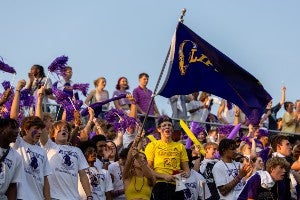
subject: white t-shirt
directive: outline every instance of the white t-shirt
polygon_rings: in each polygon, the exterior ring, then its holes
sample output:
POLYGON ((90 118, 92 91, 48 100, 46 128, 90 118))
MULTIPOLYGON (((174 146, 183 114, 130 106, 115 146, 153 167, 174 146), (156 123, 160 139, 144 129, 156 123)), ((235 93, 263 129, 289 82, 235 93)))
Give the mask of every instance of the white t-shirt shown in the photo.
POLYGON ((73 146, 65 145, 60 145, 55 143, 49 139, 48 139, 47 143, 42 147, 46 150, 51 169, 53 174, 48 177, 49 183, 51 188, 50 192, 51 194, 51 198, 60 199, 76 200, 80 199, 78 188, 78 171, 86 169, 89 167, 87 162, 82 152, 79 148, 73 146))
MULTIPOLYGON (((117 162, 113 162, 108 166, 108 170, 109 172, 113 177, 113 187, 115 191, 124 189, 124 183, 122 179, 122 174, 119 163, 117 162)), ((122 200, 126 199, 125 194, 123 194, 121 195, 112 199, 116 200, 122 200)))
MULTIPOLYGON (((202 119, 203 109, 200 109, 192 113, 190 113, 190 121, 203 122, 201 121, 202 119)), ((190 101, 187 105, 187 111, 189 111, 193 109, 199 108, 203 104, 199 101, 197 100, 194 100, 190 101)))
MULTIPOLYGON (((49 78, 45 77, 41 78, 43 79, 39 78, 37 79, 35 78, 32 84, 32 88, 30 89, 35 93, 33 93, 36 98, 37 96, 37 92, 40 86, 44 86, 45 84, 45 89, 49 89, 52 88, 52 82, 50 78, 48 77, 49 78), (46 81, 46 85, 45 83, 46 81)), ((43 99, 43 103, 48 103, 49 101, 48 102, 48 97, 46 94, 45 97, 43 99)))
MULTIPOLYGON (((22 159, 21 157, 15 149, 11 148, 10 149, 5 159, 0 164, 0 200, 5 199, 7 199, 6 198, 5 194, 11 182, 12 183, 20 183, 22 179, 23 167, 22 163, 22 159)), ((0 157, 2 157, 4 153, 5 153, 7 149, 4 149, 0 147, 0 157)))
MULTIPOLYGON (((105 192, 112 191, 113 189, 113 187, 111 177, 108 171, 104 169, 99 169, 95 167, 89 167, 89 168, 85 170, 89 179, 89 181, 91 185, 93 200, 106 200, 105 192)), ((79 181, 79 192, 82 200, 86 200, 86 196, 82 186, 79 181)))
POLYGON ((95 161, 94 166, 98 168, 98 169, 102 169, 103 168, 103 164, 97 157, 96 159, 96 163, 95 161))
MULTIPOLYGON (((224 185, 225 185, 231 181, 238 175, 240 166, 240 163, 238 162, 233 161, 232 163, 225 163, 221 160, 214 165, 212 171, 216 185, 216 187, 218 187, 224 185)), ((241 180, 234 188, 233 190, 229 192, 226 196, 223 196, 218 190, 220 197, 220 199, 225 200, 233 200, 237 199, 244 186, 244 185, 241 180)))
POLYGON ((16 142, 10 145, 20 154, 22 158, 23 168, 23 177, 21 182, 17 186, 18 193, 17 196, 18 199, 24 199, 37 200, 44 199, 44 195, 43 191, 44 187, 44 177, 50 175, 51 171, 45 150, 43 150, 40 146, 36 145, 32 145, 26 142, 18 135, 16 142))
POLYGON ((123 148, 127 148, 129 144, 133 141, 137 133, 136 130, 135 130, 133 134, 129 134, 126 130, 125 133, 123 135, 123 148))
POLYGON ((222 112, 221 116, 226 119, 226 120, 229 124, 233 124, 234 123, 235 115, 235 105, 232 104, 232 108, 229 110, 228 111, 227 103, 226 101, 224 111, 222 112))
POLYGON ((190 177, 185 180, 184 183, 186 187, 186 189, 184 189, 184 192, 185 200, 197 200, 198 198, 198 197, 202 200, 209 198, 211 195, 209 189, 203 176, 196 172, 195 170, 191 169, 191 173, 190 177))

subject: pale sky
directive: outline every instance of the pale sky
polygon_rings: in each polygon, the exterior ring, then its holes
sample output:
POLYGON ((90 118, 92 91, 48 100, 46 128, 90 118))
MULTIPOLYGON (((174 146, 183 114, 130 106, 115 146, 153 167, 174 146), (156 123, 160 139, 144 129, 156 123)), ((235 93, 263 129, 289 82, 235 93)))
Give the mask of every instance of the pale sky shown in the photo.
MULTIPOLYGON (((287 100, 294 101, 300 99, 298 83, 300 60, 300 28, 299 24, 300 14, 300 1, 294 0, 281 1, 277 0, 253 0, 249 1, 231 0, 222 1, 218 0, 196 0, 182 1, 166 0, 162 1, 154 0, 111 1, 95 0, 86 1, 64 0, 39 1, 35 0, 20 1, 14 0, 6 0, 1 2, 0 22, 1 26, 0 39, 0 55, 6 63, 14 67, 17 72, 16 80, 24 79, 28 81, 27 74, 32 64, 40 64, 46 69, 51 62, 58 56, 65 55, 69 57, 69 65, 73 67, 73 81, 77 83, 90 83, 90 89, 94 89, 93 80, 101 76, 107 77, 107 90, 112 94, 118 78, 124 76, 128 78, 131 92, 138 84, 138 73, 147 72, 150 76, 149 88, 153 90, 157 80, 180 15, 182 7, 187 9, 184 23, 201 37, 228 56, 238 64, 257 78, 274 99, 274 103, 279 102, 281 88, 283 84, 287 86, 287 100)), ((171 115, 171 110, 165 98, 157 96, 156 100, 160 111, 164 110, 167 114, 171 115)), ((11 74, 0 72, 0 83, 4 80, 11 80, 11 74)), ((53 82, 57 79, 50 75, 53 82)), ((1 86, 0 92, 4 91, 1 86)))

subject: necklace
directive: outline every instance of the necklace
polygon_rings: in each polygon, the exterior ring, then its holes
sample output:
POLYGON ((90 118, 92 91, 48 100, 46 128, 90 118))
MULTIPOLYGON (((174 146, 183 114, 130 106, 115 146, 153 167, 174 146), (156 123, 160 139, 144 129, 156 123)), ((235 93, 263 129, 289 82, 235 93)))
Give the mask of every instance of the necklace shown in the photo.
MULTIPOLYGON (((226 167, 229 173, 230 170, 226 163, 221 159, 224 164, 226 167)), ((234 163, 233 161, 232 164, 233 164, 235 169, 237 172, 238 174, 238 170, 235 164, 234 163)), ((234 178, 238 175, 234 175, 234 173, 231 174, 234 178)))
POLYGON ((134 186, 135 188, 136 193, 137 192, 141 192, 142 189, 144 185, 144 177, 142 177, 143 180, 141 188, 139 189, 136 188, 136 177, 138 176, 134 176, 135 178, 134 186))

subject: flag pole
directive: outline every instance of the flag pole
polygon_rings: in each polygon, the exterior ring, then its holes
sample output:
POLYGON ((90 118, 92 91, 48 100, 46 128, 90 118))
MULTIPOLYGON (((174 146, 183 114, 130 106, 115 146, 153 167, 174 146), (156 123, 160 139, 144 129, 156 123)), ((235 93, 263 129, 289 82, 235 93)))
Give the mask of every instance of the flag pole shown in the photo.
MULTIPOLYGON (((142 126, 139 133, 137 134, 136 139, 139 140, 142 134, 143 130, 144 127, 147 119, 149 115, 150 109, 153 103, 159 85, 164 71, 168 60, 169 58, 171 47, 171 45, 170 45, 168 50, 167 55, 164 62, 157 82, 149 104, 143 121, 142 126)), ((185 16, 186 10, 184 7, 181 11, 181 16, 180 14, 179 22, 183 23, 183 17, 185 16)), ((138 141, 136 141, 135 144, 138 144, 138 141)))

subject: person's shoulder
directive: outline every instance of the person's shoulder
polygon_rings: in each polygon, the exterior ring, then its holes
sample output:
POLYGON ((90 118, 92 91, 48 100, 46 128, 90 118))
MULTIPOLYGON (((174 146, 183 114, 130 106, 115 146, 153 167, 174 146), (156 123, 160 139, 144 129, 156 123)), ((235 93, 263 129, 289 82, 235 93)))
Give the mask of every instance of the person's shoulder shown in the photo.
MULTIPOLYGON (((250 179, 248 179, 246 184, 253 186, 254 184, 262 182, 261 181, 261 177, 259 171, 253 174, 253 175, 248 178, 250 179)), ((260 171, 265 173, 267 172, 265 171, 260 171)))
POLYGON ((223 164, 224 166, 223 161, 220 160, 215 163, 213 168, 216 168, 220 166, 223 168, 223 164))
POLYGON ((15 159, 16 160, 20 160, 21 162, 21 156, 17 151, 17 150, 11 147, 10 147, 9 151, 7 155, 9 157, 11 157, 15 159))
POLYGON ((174 146, 184 147, 184 148, 186 147, 182 144, 184 143, 172 141, 170 144, 174 146))
POLYGON ((108 169, 109 171, 116 168, 116 167, 120 167, 119 166, 118 162, 114 162, 112 163, 111 163, 108 165, 108 169))
POLYGON ((133 92, 140 90, 140 87, 139 86, 135 88, 134 87, 133 92))

